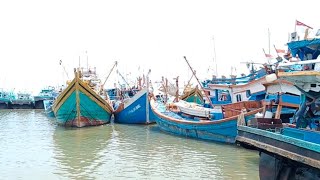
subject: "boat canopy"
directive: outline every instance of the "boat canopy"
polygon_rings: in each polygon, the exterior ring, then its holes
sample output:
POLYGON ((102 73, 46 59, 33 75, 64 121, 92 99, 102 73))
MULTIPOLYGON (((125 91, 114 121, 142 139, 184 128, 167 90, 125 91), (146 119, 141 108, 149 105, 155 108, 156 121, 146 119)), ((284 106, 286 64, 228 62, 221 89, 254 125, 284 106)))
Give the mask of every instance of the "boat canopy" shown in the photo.
POLYGON ((320 53, 320 39, 311 39, 313 40, 309 40, 293 41, 288 43, 288 46, 290 50, 293 57, 295 57, 297 53, 299 57, 302 60, 313 59, 317 59, 317 58, 320 53), (303 55, 308 55, 309 53, 311 57, 306 57, 303 55))

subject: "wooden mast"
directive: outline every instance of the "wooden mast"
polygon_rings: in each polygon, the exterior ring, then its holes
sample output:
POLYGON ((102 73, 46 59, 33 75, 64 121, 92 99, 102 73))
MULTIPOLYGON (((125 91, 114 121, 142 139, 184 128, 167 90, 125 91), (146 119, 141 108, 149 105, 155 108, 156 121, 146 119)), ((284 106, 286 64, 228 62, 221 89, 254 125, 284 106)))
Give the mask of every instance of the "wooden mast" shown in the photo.
POLYGON ((191 81, 194 75, 193 73, 187 84, 184 88, 183 93, 184 93, 191 81))
POLYGON ((164 89, 164 103, 166 104, 167 103, 168 95, 168 80, 166 77, 165 80, 163 76, 162 79, 162 83, 163 81, 162 85, 164 89), (163 82, 164 81, 166 82, 163 82))
POLYGON ((176 79, 175 77, 176 81, 176 88, 177 88, 175 96, 174 102, 178 102, 179 100, 179 87, 178 83, 179 85, 178 81, 179 77, 178 75, 176 79))
POLYGON ((76 80, 75 84, 76 98, 76 106, 77 116, 77 120, 76 122, 78 127, 80 127, 80 115, 81 117, 80 110, 80 105, 79 90, 79 70, 78 68, 78 73, 76 69, 74 69, 75 76, 76 80))
POLYGON ((117 61, 116 60, 113 66, 108 75, 103 83, 100 88, 100 92, 102 90, 111 73, 113 70, 117 65, 117 61))
POLYGON ((191 66, 186 58, 186 56, 184 56, 184 58, 192 72, 201 88, 201 90, 202 90, 204 94, 207 98, 208 99, 211 106, 213 109, 214 106, 211 100, 208 96, 204 91, 204 89, 202 85, 196 75, 195 72, 191 66))

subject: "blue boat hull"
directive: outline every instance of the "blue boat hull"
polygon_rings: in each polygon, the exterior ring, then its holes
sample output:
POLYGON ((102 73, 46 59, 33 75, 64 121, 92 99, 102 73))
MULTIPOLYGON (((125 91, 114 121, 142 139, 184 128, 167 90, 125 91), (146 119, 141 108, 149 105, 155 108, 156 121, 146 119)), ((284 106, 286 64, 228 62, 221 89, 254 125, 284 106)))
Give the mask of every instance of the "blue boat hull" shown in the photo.
MULTIPOLYGON (((235 139, 237 134, 237 120, 238 116, 236 116, 224 119, 211 121, 198 121, 186 120, 183 118, 172 117, 172 112, 166 112, 160 109, 158 105, 154 105, 154 102, 152 100, 151 106, 153 113, 154 118, 157 124, 161 130, 177 135, 205 140, 207 140, 228 143, 235 143, 235 139)), ((245 117, 247 119, 253 118, 254 114, 258 112, 258 110, 247 114, 245 117)))
POLYGON ((150 104, 148 98, 148 93, 147 89, 142 89, 144 90, 139 91, 136 95, 131 98, 125 103, 121 103, 117 109, 114 113, 114 123, 133 124, 148 124, 155 123, 155 120, 151 118, 150 117, 152 113, 150 106, 150 104))
POLYGON ((53 110, 58 123, 58 124, 66 126, 82 127, 87 126, 94 126, 109 123, 110 121, 113 110, 109 103, 108 103, 92 90, 84 83, 79 79, 75 78, 71 83, 59 96, 52 107, 53 110))

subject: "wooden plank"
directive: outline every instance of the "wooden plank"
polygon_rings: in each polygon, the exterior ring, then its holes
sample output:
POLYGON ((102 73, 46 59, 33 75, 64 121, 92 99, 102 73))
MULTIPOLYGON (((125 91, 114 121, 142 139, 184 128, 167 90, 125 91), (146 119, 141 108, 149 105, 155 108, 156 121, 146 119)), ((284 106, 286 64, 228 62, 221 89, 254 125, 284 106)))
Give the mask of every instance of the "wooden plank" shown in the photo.
POLYGON ((257 141, 247 138, 239 136, 235 139, 240 142, 249 144, 262 150, 269 151, 267 152, 273 153, 278 155, 295 161, 312 166, 312 167, 319 168, 320 166, 320 161, 314 159, 288 151, 280 148, 257 141))
POLYGON ((320 76, 320 72, 316 71, 295 71, 293 72, 278 72, 278 77, 294 76, 320 76))

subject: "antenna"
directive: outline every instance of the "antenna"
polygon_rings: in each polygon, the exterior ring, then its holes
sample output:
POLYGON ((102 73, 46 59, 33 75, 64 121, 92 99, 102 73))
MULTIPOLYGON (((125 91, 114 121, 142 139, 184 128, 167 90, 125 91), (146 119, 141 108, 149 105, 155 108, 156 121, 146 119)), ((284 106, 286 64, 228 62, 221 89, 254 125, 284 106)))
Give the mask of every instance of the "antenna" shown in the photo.
POLYGON ((89 70, 88 63, 88 55, 86 50, 87 62, 87 70, 89 70))
POLYGON ((62 59, 61 61, 60 59, 59 64, 62 65, 63 69, 66 74, 68 79, 69 79, 69 77, 64 65, 62 63, 62 59))
POLYGON ((268 48, 268 53, 270 56, 270 31, 268 27, 268 46, 269 50, 268 48))

